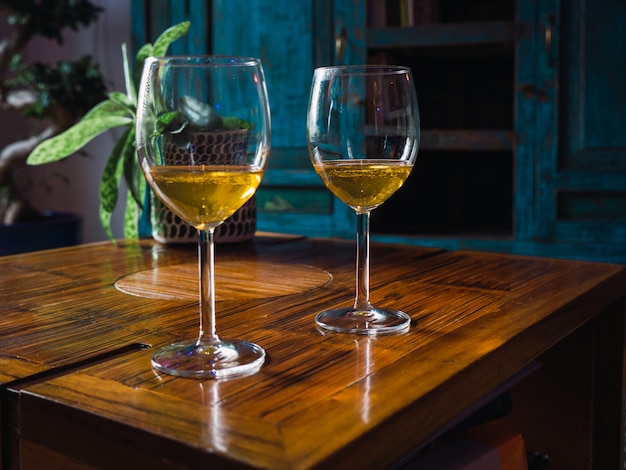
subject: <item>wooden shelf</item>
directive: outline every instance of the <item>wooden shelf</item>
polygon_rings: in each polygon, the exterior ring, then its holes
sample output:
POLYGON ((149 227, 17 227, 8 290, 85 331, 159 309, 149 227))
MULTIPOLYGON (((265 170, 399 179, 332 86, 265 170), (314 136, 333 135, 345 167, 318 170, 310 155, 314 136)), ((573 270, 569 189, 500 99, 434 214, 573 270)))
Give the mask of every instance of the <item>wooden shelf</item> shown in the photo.
POLYGON ((421 135, 420 149, 427 150, 442 150, 455 151, 459 150, 472 151, 512 151, 514 146, 514 132, 501 130, 422 130, 421 135))
POLYGON ((372 49, 385 48, 399 48, 445 46, 513 43, 515 38, 515 23, 511 21, 491 21, 483 22, 444 23, 411 27, 395 27, 368 29, 367 34, 367 46, 372 49))

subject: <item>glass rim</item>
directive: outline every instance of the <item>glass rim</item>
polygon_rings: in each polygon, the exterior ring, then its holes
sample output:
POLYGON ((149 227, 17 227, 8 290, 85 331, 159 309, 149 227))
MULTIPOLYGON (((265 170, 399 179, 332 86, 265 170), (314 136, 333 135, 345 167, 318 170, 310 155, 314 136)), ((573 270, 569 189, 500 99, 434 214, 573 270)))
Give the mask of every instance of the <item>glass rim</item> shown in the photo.
POLYGON ((153 56, 146 59, 146 63, 153 63, 172 64, 184 66, 231 66, 235 67, 248 66, 261 66, 261 59, 249 56, 198 54, 182 54, 178 55, 153 56))
POLYGON ((408 66, 380 64, 351 64, 349 65, 335 65, 318 67, 315 69, 315 73, 327 73, 332 72, 344 75, 363 75, 378 74, 382 72, 389 74, 402 74, 411 73, 411 68, 408 66))

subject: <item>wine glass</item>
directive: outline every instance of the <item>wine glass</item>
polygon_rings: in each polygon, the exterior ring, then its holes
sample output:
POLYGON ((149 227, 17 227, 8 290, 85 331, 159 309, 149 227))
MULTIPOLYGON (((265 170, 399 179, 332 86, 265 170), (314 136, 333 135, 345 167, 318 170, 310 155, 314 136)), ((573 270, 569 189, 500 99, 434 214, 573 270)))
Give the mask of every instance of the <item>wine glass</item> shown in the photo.
POLYGON ((353 306, 323 311, 316 316, 316 324, 323 329, 339 332, 375 335, 408 331, 411 317, 398 310, 374 307, 370 302, 369 283, 369 228, 371 211, 383 203, 401 187, 410 174, 417 156, 420 136, 418 104, 411 70, 405 67, 382 65, 323 66, 315 70, 312 83, 307 118, 307 141, 310 157, 315 170, 330 191, 357 213, 357 228, 356 297, 353 306))
POLYGON ((265 352, 260 346, 244 340, 220 339, 216 332, 215 315, 214 262, 214 230, 254 195, 264 173, 270 149, 270 115, 263 69, 259 60, 252 58, 211 56, 173 56, 146 59, 139 92, 136 134, 137 152, 143 172, 154 194, 180 218, 198 230, 200 321, 198 338, 160 348, 152 357, 152 366, 161 372, 186 377, 230 378, 257 373, 265 359, 265 352))

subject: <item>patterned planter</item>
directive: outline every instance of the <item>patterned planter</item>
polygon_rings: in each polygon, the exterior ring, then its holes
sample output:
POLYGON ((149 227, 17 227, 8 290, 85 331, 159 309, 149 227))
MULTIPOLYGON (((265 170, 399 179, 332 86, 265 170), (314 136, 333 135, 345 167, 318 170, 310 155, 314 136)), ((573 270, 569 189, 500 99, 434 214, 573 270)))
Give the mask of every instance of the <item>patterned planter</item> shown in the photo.
MULTIPOLYGON (((245 157, 247 141, 247 129, 224 132, 209 132, 195 134, 194 140, 191 144, 194 148, 194 155, 203 155, 202 160, 196 163, 231 165, 240 163, 245 157)), ((151 213, 152 235, 155 240, 164 243, 197 243, 197 232, 195 228, 189 225, 172 212, 157 198, 151 193, 151 213)), ((256 230, 256 198, 252 198, 215 230, 215 241, 225 243, 242 242, 252 239, 256 230)), ((164 148, 166 159, 174 163, 189 162, 191 157, 189 151, 172 143, 165 143, 164 148)))

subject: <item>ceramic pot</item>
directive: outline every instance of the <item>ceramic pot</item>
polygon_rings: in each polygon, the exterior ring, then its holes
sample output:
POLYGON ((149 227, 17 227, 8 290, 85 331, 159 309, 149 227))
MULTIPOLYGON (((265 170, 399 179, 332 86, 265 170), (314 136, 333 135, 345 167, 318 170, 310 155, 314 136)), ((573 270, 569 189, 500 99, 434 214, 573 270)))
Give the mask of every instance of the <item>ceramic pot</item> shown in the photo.
MULTIPOLYGON (((196 158, 201 155, 197 164, 216 164, 229 165, 238 164, 245 156, 247 141, 247 129, 224 132, 208 132, 195 134, 194 139, 189 146, 193 148, 193 153, 186 148, 180 147, 174 142, 164 144, 164 150, 166 162, 175 163, 190 163, 192 156, 196 158)), ((197 243, 197 231, 172 212, 157 198, 151 193, 151 215, 152 235, 154 239, 162 243, 197 243)), ((247 241, 253 238, 256 231, 256 198, 252 198, 215 230, 215 242, 230 243, 247 241)))

